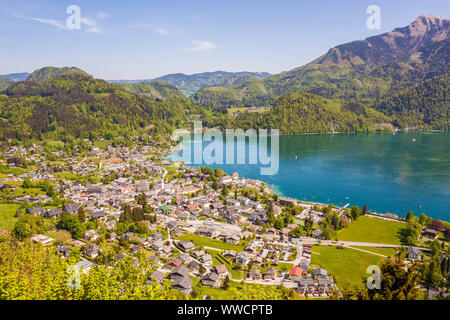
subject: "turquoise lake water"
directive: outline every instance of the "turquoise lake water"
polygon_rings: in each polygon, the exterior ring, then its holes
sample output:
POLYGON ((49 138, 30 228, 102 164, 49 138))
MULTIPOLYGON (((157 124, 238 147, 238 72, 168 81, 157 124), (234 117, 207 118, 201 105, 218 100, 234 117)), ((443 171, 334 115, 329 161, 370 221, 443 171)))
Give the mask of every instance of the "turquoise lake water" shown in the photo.
MULTIPOLYGON (((213 168, 221 167, 227 173, 237 172, 243 177, 261 180, 273 186, 276 191, 286 196, 308 201, 334 204, 340 206, 347 204, 363 206, 366 202, 370 211, 381 213, 394 213, 404 217, 410 209, 416 215, 423 214, 450 221, 450 133, 399 132, 395 134, 388 133, 279 136, 279 170, 276 175, 268 176, 261 175, 259 165, 207 165, 213 168)), ((255 147, 247 142, 245 149, 235 150, 239 153, 255 147)))

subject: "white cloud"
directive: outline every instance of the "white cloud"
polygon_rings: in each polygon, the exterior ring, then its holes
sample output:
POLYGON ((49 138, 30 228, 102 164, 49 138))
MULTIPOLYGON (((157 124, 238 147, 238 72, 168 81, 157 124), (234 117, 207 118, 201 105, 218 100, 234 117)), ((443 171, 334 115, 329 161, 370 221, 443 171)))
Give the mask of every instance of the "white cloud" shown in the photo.
POLYGON ((157 33, 163 35, 167 35, 169 33, 166 29, 162 28, 154 28, 156 29, 152 29, 157 33))
MULTIPOLYGON (((13 15, 13 17, 17 18, 26 19, 46 24, 56 27, 62 30, 66 30, 67 28, 65 24, 59 20, 45 19, 35 17, 31 17, 19 15, 13 15)), ((83 28, 81 29, 85 29, 87 32, 94 33, 104 33, 98 28, 98 24, 94 19, 87 17, 81 17, 81 24, 87 27, 87 29, 83 28)))
POLYGON ((131 28, 149 30, 151 30, 161 35, 168 35, 169 33, 170 32, 166 29, 161 27, 156 27, 152 25, 148 24, 144 24, 139 23, 128 26, 131 28))
POLYGON ((89 27, 93 27, 97 26, 97 22, 94 20, 88 17, 82 17, 81 19, 81 23, 89 27))
POLYGON ((87 32, 101 34, 99 33, 104 33, 98 27, 98 23, 93 19, 89 17, 82 17, 81 19, 81 23, 89 28, 86 29, 87 32))
POLYGON ((87 32, 94 33, 99 33, 97 34, 103 33, 101 30, 96 27, 92 27, 88 29, 87 28, 87 32))
POLYGON ((208 41, 204 41, 194 40, 193 43, 195 46, 191 48, 185 49, 185 51, 205 51, 213 49, 217 48, 216 47, 214 44, 208 41))
POLYGON ((20 15, 13 15, 13 17, 17 18, 26 19, 30 20, 35 21, 53 26, 58 28, 59 29, 66 29, 66 26, 62 22, 58 20, 46 19, 41 18, 24 16, 20 15))
POLYGON ((102 11, 101 11, 97 13, 97 18, 102 19, 108 18, 111 17, 111 14, 106 13, 102 11))

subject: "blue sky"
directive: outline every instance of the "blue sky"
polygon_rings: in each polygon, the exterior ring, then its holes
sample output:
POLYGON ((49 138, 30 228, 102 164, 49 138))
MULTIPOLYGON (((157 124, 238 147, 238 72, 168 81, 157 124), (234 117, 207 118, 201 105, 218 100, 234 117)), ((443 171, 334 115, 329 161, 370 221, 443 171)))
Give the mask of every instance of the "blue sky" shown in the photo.
POLYGON ((1 7, 0 16, 0 74, 31 71, 46 66, 76 66, 99 78, 108 79, 145 79, 178 72, 190 74, 194 73, 221 70, 228 71, 263 71, 274 73, 285 71, 305 64, 320 56, 336 45, 389 31, 397 27, 406 26, 422 13, 431 14, 449 18, 450 14, 450 2, 443 0, 340 0, 317 0, 313 1, 285 0, 140 0, 117 1, 105 0, 69 1, 59 0, 0 0, 1 7), (68 15, 65 10, 71 5, 78 5, 81 10, 82 23, 80 30, 68 30, 66 26, 68 15), (366 26, 368 5, 378 5, 381 10, 381 30, 369 30, 366 26))

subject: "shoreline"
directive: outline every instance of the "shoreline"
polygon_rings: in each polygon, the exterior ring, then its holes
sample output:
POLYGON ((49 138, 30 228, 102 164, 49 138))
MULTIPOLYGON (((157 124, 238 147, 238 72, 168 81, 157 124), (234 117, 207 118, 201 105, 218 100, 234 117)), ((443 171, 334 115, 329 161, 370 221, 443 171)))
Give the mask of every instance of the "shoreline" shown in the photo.
MULTIPOLYGON (((299 199, 298 196, 287 196, 281 191, 280 186, 264 181, 259 178, 251 178, 244 176, 240 176, 248 180, 255 180, 265 184, 266 187, 270 190, 272 194, 293 199, 300 203, 322 206, 328 206, 329 204, 333 204, 333 206, 341 210, 347 203, 345 200, 341 201, 342 205, 340 206, 333 203, 325 203, 307 199, 305 200, 299 199)), ((178 144, 174 145, 171 145, 164 154, 164 159, 169 160, 175 164, 181 165, 182 164, 187 167, 196 168, 208 166, 209 165, 203 164, 194 164, 184 163, 181 161, 177 161, 170 159, 171 153, 176 150, 178 144)), ((400 222, 404 221, 406 213, 395 213, 388 211, 381 213, 373 211, 369 209, 370 213, 381 218, 386 218, 400 221, 400 222), (386 216, 391 214, 397 216, 398 218, 386 216)), ((435 133, 442 134, 449 133, 450 131, 422 130, 398 130, 399 132, 424 133, 435 133)), ((330 134, 337 134, 335 133, 307 133, 309 134, 304 134, 284 135, 287 136, 293 136, 297 135, 301 136, 312 135, 318 135, 322 134, 326 135, 330 134)), ((367 133, 391 133, 387 131, 378 131, 376 132, 364 132, 367 133)), ((351 209, 352 205, 349 201, 347 209, 351 209)), ((440 218, 435 218, 443 221, 448 222, 446 219, 440 218)), ((362 132, 355 132, 349 134, 357 134, 362 132)), ((412 211, 415 209, 411 208, 406 211, 412 211)), ((226 173, 231 175, 230 171, 226 173)), ((220 168, 220 164, 216 167, 220 168)))

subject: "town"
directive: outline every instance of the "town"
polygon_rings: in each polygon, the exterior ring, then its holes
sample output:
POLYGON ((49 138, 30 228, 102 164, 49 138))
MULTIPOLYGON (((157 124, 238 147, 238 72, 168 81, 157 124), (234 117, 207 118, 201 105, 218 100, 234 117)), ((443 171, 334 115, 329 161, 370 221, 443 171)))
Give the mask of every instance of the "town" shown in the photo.
MULTIPOLYGON (((0 176, 1 208, 15 208, 9 219, 16 222, 0 232, 4 234, 13 234, 23 240, 27 238, 43 246, 54 247, 63 260, 76 252, 79 259, 75 267, 86 274, 98 264, 113 264, 127 257, 133 259, 133 265, 139 269, 138 255, 143 256, 156 267, 148 280, 162 285, 166 284, 185 295, 205 299, 226 298, 226 291, 232 282, 282 287, 295 293, 298 297, 322 299, 342 297, 343 282, 338 274, 311 259, 327 253, 313 251, 317 248, 333 248, 336 255, 345 250, 385 257, 394 255, 403 248, 409 265, 429 255, 430 250, 426 245, 404 247, 397 244, 338 240, 329 235, 326 226, 335 223, 326 221, 336 219, 345 228, 361 215, 366 219, 394 223, 403 226, 407 223, 393 214, 379 215, 365 211, 354 216, 359 208, 340 208, 330 205, 303 202, 277 195, 264 182, 240 177, 236 172, 229 175, 218 169, 188 167, 168 160, 166 156, 171 146, 159 143, 131 147, 113 146, 100 137, 98 146, 86 138, 89 152, 68 156, 65 152, 35 144, 27 148, 15 146, 3 151, 1 165, 5 172, 0 176), (42 221, 39 233, 32 233, 26 223, 27 216, 42 221), (222 295, 214 296, 221 289, 222 295)), ((425 227, 420 237, 424 241, 437 239, 445 230, 440 226, 433 228, 425 227)), ((441 288, 428 288, 422 286, 428 297, 449 294, 441 288)))

